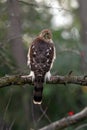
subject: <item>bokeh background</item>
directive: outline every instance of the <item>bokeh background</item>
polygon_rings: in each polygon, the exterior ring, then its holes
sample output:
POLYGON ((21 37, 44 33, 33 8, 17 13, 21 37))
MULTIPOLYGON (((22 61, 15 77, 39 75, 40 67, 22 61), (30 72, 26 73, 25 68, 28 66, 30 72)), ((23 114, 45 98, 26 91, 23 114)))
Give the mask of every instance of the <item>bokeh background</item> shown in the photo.
MULTIPOLYGON (((87 0, 28 0, 0 0, 0 77, 7 75, 20 74, 29 74, 29 69, 27 66, 27 54, 29 46, 33 39, 38 35, 41 30, 47 28, 52 30, 53 36, 53 40, 55 44, 57 56, 56 60, 52 69, 52 75, 67 75, 71 70, 73 75, 87 75, 87 13, 87 0)), ((28 85, 20 86, 10 86, 0 89, 0 130, 29 130, 38 129, 55 121, 67 116, 70 111, 76 113, 83 109, 83 108, 87 106, 87 86, 69 85, 71 84, 61 85, 53 85, 45 84, 44 87, 43 97, 43 101, 42 106, 38 106, 33 104, 32 99, 33 86, 28 85)), ((85 122, 81 122, 77 125, 71 126, 64 130, 77 130, 79 125, 80 126, 83 124, 87 124, 87 120, 83 121, 85 122)), ((87 125, 86 127, 80 128, 80 130, 87 130, 87 125)))

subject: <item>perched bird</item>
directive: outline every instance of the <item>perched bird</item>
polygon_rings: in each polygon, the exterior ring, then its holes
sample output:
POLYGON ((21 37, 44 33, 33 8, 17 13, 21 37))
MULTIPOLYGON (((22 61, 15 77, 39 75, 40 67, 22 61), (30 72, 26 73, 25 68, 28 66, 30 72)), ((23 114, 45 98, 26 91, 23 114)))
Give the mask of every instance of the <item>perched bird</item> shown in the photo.
POLYGON ((34 82, 34 86, 33 99, 34 104, 41 104, 42 100, 43 84, 46 80, 46 79, 50 80, 51 75, 50 71, 53 65, 53 63, 56 57, 54 44, 52 40, 52 34, 50 30, 46 29, 45 29, 43 30, 42 30, 40 34, 34 39, 29 48, 28 55, 28 62, 27 62, 31 70, 31 71, 29 76, 32 76, 32 81, 34 82))

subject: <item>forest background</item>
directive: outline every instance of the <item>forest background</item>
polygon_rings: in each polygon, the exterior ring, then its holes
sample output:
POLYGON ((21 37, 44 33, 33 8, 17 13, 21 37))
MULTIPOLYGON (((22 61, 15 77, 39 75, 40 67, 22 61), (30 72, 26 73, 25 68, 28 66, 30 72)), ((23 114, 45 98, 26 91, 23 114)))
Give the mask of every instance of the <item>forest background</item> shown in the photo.
MULTIPOLYGON (((0 77, 7 75, 24 74, 22 75, 29 74, 30 69, 27 66, 27 54, 29 46, 33 39, 38 35, 41 30, 46 28, 51 29, 53 36, 53 40, 55 44, 56 49, 57 57, 52 70, 52 75, 67 75, 71 70, 73 75, 86 75, 87 71, 87 19, 86 15, 87 9, 87 0, 31 0, 33 1, 27 0, 0 0, 0 77)), ((32 99, 32 95, 33 87, 29 84, 20 87, 16 85, 6 87, 0 89, 0 127, 5 126, 9 126, 11 130, 29 130, 38 129, 53 122, 62 118, 68 116, 69 112, 77 113, 87 106, 87 86, 82 86, 70 84, 63 85, 51 84, 45 84, 43 96, 43 102, 41 107, 33 104, 32 99), (43 117, 44 110, 46 112, 43 117)), ((65 130, 77 130, 78 125, 66 127, 65 130)), ((87 124, 87 119, 83 122, 79 122, 79 127, 83 124, 87 124)), ((87 130, 87 125, 84 127, 80 130, 87 130)), ((5 128, 2 129, 5 130, 5 128)))

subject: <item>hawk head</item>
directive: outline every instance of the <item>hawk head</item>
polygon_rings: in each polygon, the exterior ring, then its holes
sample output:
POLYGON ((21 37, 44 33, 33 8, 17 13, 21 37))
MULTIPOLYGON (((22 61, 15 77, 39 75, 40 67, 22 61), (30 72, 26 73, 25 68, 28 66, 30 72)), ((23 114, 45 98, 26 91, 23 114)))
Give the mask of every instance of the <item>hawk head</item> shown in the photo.
POLYGON ((44 40, 49 41, 53 40, 52 39, 52 34, 50 30, 49 29, 45 29, 43 30, 42 30, 39 36, 40 37, 44 40))

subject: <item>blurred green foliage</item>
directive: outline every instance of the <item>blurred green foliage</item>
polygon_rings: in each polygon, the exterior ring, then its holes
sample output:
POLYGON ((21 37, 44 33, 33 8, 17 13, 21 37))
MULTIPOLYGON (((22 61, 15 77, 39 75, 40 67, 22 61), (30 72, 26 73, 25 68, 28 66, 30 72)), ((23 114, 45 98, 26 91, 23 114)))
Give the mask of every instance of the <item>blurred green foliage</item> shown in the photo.
MULTIPOLYGON (((35 128, 37 129, 46 125, 49 124, 49 120, 53 121, 52 122, 62 118, 63 117, 67 116, 69 111, 74 111, 74 114, 78 112, 87 105, 87 91, 86 87, 82 86, 72 85, 65 84, 67 85, 48 85, 44 84, 43 102, 42 104, 43 112, 47 108, 46 114, 40 119, 40 118, 43 113, 40 107, 38 106, 33 105, 32 100, 32 93, 33 87, 32 87, 28 85, 22 87, 16 86, 8 87, 0 89, 0 116, 11 126, 12 124, 12 130, 30 130, 30 128, 35 128)), ((59 75, 66 75, 72 70, 74 75, 83 75, 82 71, 81 70, 81 55, 80 51, 82 46, 81 44, 80 37, 75 35, 76 34, 71 31, 75 28, 79 33, 80 29, 80 24, 78 15, 77 11, 79 10, 69 7, 72 11, 71 15, 73 16, 74 15, 73 19, 73 23, 69 26, 56 29, 56 30, 52 27, 51 20, 53 16, 52 15, 49 10, 49 8, 35 8, 37 7, 31 5, 27 5, 21 2, 20 3, 21 16, 22 28, 22 33, 24 41, 24 47, 27 55, 27 53, 29 44, 31 41, 31 39, 35 37, 41 30, 45 28, 49 28, 52 30, 53 34, 53 40, 55 44, 57 56, 54 66, 52 70, 52 74, 54 75, 58 74, 59 75), (68 33, 69 37, 65 36, 66 33, 68 33)), ((18 73, 20 72, 16 72, 16 67, 13 60, 11 52, 9 43, 9 39, 7 37, 8 30, 9 26, 9 22, 7 10, 7 6, 6 2, 1 1, 0 4, 0 76, 3 76, 7 74, 11 74, 18 73)), ((67 128, 64 130, 71 130, 75 129, 76 125, 72 127, 67 128)), ((80 129, 82 130, 86 130, 87 128, 83 128, 85 129, 80 129)), ((35 2, 34 0, 31 2, 35 2)), ((28 0, 25 1, 29 2, 28 0)))

